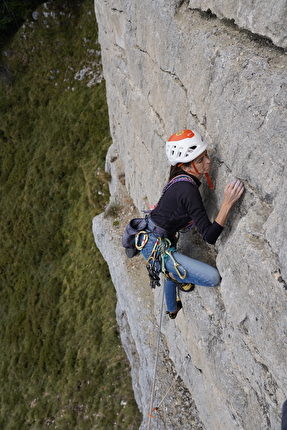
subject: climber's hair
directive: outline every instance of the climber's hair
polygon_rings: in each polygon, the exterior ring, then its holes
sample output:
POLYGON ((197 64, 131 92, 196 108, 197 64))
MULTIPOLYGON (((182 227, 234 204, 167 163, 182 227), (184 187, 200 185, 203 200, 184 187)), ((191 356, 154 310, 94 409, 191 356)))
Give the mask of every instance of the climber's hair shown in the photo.
MULTIPOLYGON (((170 171, 169 180, 170 182, 173 178, 177 176, 185 173, 183 169, 182 168, 178 166, 178 164, 174 166, 171 166, 170 171)), ((188 163, 182 164, 181 163, 181 167, 183 165, 187 167, 190 167, 191 163, 189 161, 188 163)))

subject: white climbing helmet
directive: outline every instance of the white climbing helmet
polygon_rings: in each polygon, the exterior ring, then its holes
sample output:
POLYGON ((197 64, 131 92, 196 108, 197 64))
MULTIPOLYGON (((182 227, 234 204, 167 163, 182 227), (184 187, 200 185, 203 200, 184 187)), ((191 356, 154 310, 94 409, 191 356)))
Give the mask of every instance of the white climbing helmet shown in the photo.
POLYGON ((203 140, 199 133, 191 130, 182 130, 172 135, 166 143, 166 153, 169 161, 172 166, 174 166, 178 163, 187 163, 195 159, 206 150, 207 144, 203 140))

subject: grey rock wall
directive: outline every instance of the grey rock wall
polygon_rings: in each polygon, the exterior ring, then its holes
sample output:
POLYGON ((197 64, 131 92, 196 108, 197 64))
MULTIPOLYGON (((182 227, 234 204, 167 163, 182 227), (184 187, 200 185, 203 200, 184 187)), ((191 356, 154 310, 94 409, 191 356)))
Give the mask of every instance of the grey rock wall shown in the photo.
POLYGON ((243 28, 253 33, 269 39, 277 46, 286 49, 287 45, 286 18, 287 20, 287 5, 286 0, 274 0, 269 1, 255 0, 251 1, 227 0, 222 0, 218 1, 214 0, 189 0, 189 7, 192 9, 196 9, 204 11, 210 11, 221 19, 228 19, 233 21, 241 28, 243 28))
MULTIPOLYGON (((239 28, 265 34, 243 24, 243 20, 250 22, 249 2, 245 7, 222 2, 216 3, 216 10, 207 2, 163 0, 105 0, 96 0, 95 5, 107 91, 111 133, 114 142, 108 153, 106 169, 111 173, 111 202, 105 213, 93 219, 93 229, 96 242, 109 266, 118 297, 117 314, 123 344, 131 363, 135 396, 144 417, 141 428, 165 429, 250 430, 280 429, 281 404, 287 397, 286 354, 287 311, 285 290, 287 277, 286 248, 286 142, 287 58, 284 50, 239 28), (221 285, 214 289, 199 287, 191 294, 182 294, 183 310, 175 320, 170 322, 164 314, 160 324, 162 288, 150 289, 144 262, 140 256, 128 261, 122 249, 120 240, 123 228, 128 219, 155 203, 168 176, 168 165, 164 150, 165 140, 174 132, 186 127, 194 128, 202 134, 209 144, 213 167, 211 175, 216 186, 213 192, 203 183, 202 194, 212 220, 219 210, 226 182, 236 177, 244 181, 246 189, 244 196, 234 207, 226 227, 215 247, 205 245, 195 231, 182 239, 179 246, 191 256, 217 265, 222 277, 221 285), (161 338, 155 402, 159 402, 171 384, 176 383, 151 423, 147 423, 158 331, 161 323, 161 338), (241 21, 235 20, 238 26, 218 18, 235 18, 235 10, 241 21), (209 9, 219 17, 201 12, 198 8, 209 9), (182 369, 186 354, 192 358, 182 369), (233 12, 229 15, 227 4, 233 12)), ((283 12, 271 40, 280 47, 284 38, 283 12)), ((267 25, 265 3, 257 1, 252 6, 261 16, 261 26, 267 25)), ((274 11, 284 7, 277 1, 267 4, 274 11)))

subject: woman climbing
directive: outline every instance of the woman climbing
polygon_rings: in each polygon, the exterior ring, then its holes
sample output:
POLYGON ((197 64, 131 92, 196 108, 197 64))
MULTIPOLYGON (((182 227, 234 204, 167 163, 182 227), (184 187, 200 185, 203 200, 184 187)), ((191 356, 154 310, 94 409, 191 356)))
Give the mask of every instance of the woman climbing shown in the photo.
MULTIPOLYGON (((214 244, 224 228, 228 215, 233 205, 240 197, 244 190, 244 184, 239 180, 234 180, 227 185, 224 191, 224 200, 217 216, 213 222, 209 220, 198 189, 201 183, 201 179, 205 174, 210 187, 213 188, 209 175, 211 163, 206 149, 207 145, 196 131, 188 130, 183 130, 172 135, 166 144, 166 154, 171 165, 169 182, 165 187, 159 201, 147 218, 147 225, 146 230, 149 235, 139 235, 137 245, 147 262, 150 278, 153 279, 155 263, 157 259, 157 272, 162 271, 162 266, 167 277, 165 289, 165 294, 167 309, 170 318, 174 319, 182 306, 181 302, 177 300, 177 287, 182 287, 186 284, 195 284, 200 286, 213 287, 219 284, 220 278, 218 270, 209 265, 186 256, 175 250, 175 234, 188 226, 196 225, 198 231, 206 242, 214 244), (160 252, 161 257, 156 259, 160 252)), ((190 290, 194 286, 187 286, 186 291, 190 290)))

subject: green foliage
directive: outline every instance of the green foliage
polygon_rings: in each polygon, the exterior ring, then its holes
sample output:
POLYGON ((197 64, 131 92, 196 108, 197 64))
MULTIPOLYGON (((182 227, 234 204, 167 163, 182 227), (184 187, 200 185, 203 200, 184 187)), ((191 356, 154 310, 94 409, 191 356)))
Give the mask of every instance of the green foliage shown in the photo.
POLYGON ((115 317, 116 299, 107 266, 95 245, 91 229, 92 218, 103 210, 108 202, 108 177, 104 170, 104 158, 110 142, 104 80, 91 84, 91 75, 86 74, 81 80, 75 79, 76 73, 88 66, 97 76, 101 73, 100 58, 92 0, 85 0, 82 4, 54 2, 49 6, 56 15, 44 25, 43 18, 32 25, 27 21, 7 47, 1 67, 10 78, 0 80, 0 197, 1 201, 0 304, 0 364, 1 386, 0 428, 7 430, 18 428, 38 430, 50 426, 61 429, 137 429, 141 420, 133 395, 128 363, 121 345, 115 317))
POLYGON ((25 17, 28 13, 39 5, 44 2, 41 0, 3 0, 1 5, 0 12, 0 36, 5 36, 3 35, 11 34, 18 30, 25 17))

